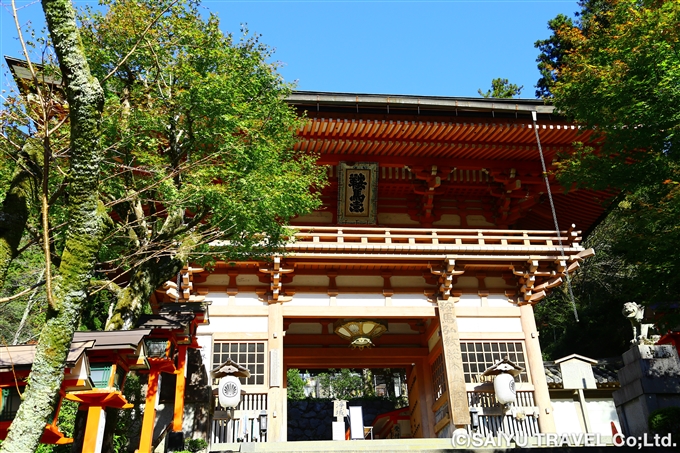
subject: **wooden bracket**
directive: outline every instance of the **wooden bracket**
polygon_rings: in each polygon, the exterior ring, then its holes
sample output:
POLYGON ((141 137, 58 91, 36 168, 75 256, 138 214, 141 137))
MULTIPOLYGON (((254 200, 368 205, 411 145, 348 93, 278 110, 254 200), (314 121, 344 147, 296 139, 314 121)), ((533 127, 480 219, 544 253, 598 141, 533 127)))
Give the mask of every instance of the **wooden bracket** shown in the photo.
POLYGON ((286 269, 282 267, 282 260, 281 256, 274 256, 271 268, 260 268, 259 271, 265 274, 270 274, 270 296, 272 301, 279 301, 280 297, 283 295, 282 280, 283 275, 294 272, 294 269, 286 269))

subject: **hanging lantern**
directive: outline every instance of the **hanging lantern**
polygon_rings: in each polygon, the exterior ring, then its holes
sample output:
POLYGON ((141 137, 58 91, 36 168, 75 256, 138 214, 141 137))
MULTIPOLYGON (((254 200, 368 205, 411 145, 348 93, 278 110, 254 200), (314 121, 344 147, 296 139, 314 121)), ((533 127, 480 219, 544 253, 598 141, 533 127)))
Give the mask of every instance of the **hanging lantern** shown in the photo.
POLYGON ((482 374, 484 376, 494 376, 493 382, 495 395, 498 402, 505 406, 509 405, 516 402, 516 391, 514 377, 520 374, 525 369, 513 363, 506 357, 496 363, 492 366, 486 369, 482 374))
POLYGON ((232 375, 231 375, 220 378, 218 389, 219 401, 220 407, 229 408, 233 408, 237 407, 241 400, 241 386, 239 378, 232 375))
POLYGON ((493 382, 495 395, 498 402, 504 405, 510 404, 516 402, 516 393, 514 377, 508 373, 501 373, 503 374, 496 375, 493 382))
POLYGON ((350 341, 350 347, 361 349, 368 348, 374 346, 372 340, 378 337, 387 331, 387 327, 384 322, 369 320, 338 320, 334 325, 334 332, 341 337, 350 341))

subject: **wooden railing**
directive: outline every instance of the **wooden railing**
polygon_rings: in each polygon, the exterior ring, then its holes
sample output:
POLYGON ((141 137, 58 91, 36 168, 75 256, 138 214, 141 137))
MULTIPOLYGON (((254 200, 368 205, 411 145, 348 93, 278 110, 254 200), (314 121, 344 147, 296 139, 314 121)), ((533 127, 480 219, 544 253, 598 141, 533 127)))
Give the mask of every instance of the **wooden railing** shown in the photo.
MULTIPOLYGON (((511 406, 509 411, 504 410, 501 404, 496 401, 495 394, 490 392, 468 392, 468 402, 471 412, 476 411, 478 418, 478 424, 475 432, 484 436, 497 436, 501 433, 512 435, 534 436, 540 432, 538 426, 538 409, 535 405, 533 391, 517 391, 517 402, 511 406)), ((473 432, 475 426, 469 426, 468 431, 473 432)))
POLYGON ((315 251, 378 252, 422 253, 495 252, 518 253, 534 252, 555 253, 560 251, 560 241, 569 255, 582 250, 580 232, 571 229, 566 231, 495 230, 437 229, 425 229, 349 227, 296 227, 295 240, 285 247, 294 253, 315 251))
POLYGON ((215 408, 212 420, 211 445, 225 443, 248 442, 267 442, 267 434, 260 431, 260 422, 259 417, 262 411, 267 411, 267 393, 252 393, 243 395, 240 403, 232 412, 220 407, 216 397, 215 408))

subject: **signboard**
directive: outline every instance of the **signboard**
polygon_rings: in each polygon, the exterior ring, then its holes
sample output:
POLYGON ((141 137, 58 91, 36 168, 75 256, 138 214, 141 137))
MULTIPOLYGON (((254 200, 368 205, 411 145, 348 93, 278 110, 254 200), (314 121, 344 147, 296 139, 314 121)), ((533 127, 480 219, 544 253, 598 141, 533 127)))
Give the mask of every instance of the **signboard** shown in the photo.
POLYGON ((375 224, 377 215, 377 198, 378 164, 373 162, 358 163, 351 165, 341 161, 338 171, 338 224, 375 224))

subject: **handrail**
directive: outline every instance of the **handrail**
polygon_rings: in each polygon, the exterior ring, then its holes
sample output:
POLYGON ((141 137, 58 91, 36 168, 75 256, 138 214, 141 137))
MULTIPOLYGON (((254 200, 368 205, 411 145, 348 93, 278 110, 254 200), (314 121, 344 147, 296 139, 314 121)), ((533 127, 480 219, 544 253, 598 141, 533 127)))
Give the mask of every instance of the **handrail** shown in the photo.
POLYGON ((313 244, 318 247, 327 244, 360 244, 367 247, 373 247, 381 245, 388 245, 392 248, 399 245, 406 245, 419 247, 428 246, 456 246, 461 247, 477 245, 487 246, 516 247, 542 247, 557 248, 560 241, 573 248, 580 250, 580 232, 572 230, 562 231, 496 230, 432 229, 428 230, 400 228, 369 227, 296 227, 294 235, 295 242, 287 244, 287 249, 308 248, 313 244))

